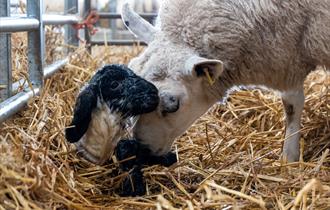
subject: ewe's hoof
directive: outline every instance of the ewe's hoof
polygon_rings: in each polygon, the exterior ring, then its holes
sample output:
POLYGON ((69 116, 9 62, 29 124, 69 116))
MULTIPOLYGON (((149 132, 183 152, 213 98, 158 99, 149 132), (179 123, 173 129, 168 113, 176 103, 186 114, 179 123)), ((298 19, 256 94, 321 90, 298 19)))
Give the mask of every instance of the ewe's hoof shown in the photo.
POLYGON ((283 154, 281 158, 281 159, 284 163, 288 163, 299 162, 300 157, 299 159, 300 154, 283 154))

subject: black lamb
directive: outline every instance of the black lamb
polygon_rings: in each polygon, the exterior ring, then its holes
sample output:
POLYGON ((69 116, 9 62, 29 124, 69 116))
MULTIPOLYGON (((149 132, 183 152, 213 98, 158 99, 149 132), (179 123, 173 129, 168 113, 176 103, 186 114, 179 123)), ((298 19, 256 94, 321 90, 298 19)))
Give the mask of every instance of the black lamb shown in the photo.
POLYGON ((73 118, 72 122, 65 132, 67 140, 77 145, 78 154, 89 161, 96 164, 103 164, 108 160, 115 150, 115 154, 119 162, 135 155, 135 158, 128 161, 123 161, 120 165, 121 170, 129 172, 129 176, 124 180, 120 194, 123 196, 136 196, 145 194, 145 185, 142 170, 143 166, 159 164, 165 166, 169 166, 177 161, 175 154, 171 152, 163 156, 157 156, 151 155, 151 151, 135 139, 129 139, 120 140, 125 134, 125 129, 130 125, 130 118, 155 110, 159 103, 158 90, 154 85, 147 81, 136 75, 129 69, 122 65, 107 65, 98 70, 97 72, 79 94, 75 106, 73 118))
POLYGON ((97 72, 79 94, 75 105, 72 123, 65 131, 66 139, 70 142, 76 144, 78 152, 82 157, 96 164, 102 164, 111 157, 118 142, 125 134, 125 130, 128 125, 131 118, 132 117, 153 111, 158 106, 159 100, 157 88, 151 83, 133 73, 133 71, 123 65, 107 65, 98 70, 97 72))

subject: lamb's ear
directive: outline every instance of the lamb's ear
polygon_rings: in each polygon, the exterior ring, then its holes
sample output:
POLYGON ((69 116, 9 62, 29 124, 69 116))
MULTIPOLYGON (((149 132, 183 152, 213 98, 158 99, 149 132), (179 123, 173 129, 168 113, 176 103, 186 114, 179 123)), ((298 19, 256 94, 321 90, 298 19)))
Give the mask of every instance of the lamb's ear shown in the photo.
POLYGON ((122 19, 127 28, 140 39, 146 43, 150 43, 154 38, 156 31, 157 31, 155 27, 153 26, 132 10, 127 0, 123 3, 121 14, 122 15, 122 19))
POLYGON ((219 60, 209 59, 197 56, 192 56, 186 60, 185 67, 186 71, 190 74, 197 77, 201 77, 202 76, 209 80, 210 83, 213 83, 219 78, 223 71, 223 62, 219 60))
POLYGON ((66 138, 69 142, 73 143, 79 141, 83 135, 84 135, 88 128, 90 122, 93 109, 96 107, 97 103, 97 89, 98 88, 93 85, 87 85, 79 94, 75 105, 72 123, 71 122, 70 127, 66 128, 65 133, 66 138))

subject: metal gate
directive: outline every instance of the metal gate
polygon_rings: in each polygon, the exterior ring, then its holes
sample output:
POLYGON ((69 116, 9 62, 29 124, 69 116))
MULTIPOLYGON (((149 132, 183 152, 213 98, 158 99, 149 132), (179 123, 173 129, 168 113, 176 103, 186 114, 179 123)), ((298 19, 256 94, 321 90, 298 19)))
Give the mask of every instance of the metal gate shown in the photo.
MULTIPOLYGON (((68 62, 69 58, 67 57, 48 66, 44 65, 45 47, 44 25, 68 25, 66 28, 65 38, 68 45, 79 46, 79 41, 76 35, 76 30, 70 25, 79 23, 82 18, 78 14, 78 0, 65 0, 65 15, 51 15, 43 14, 43 0, 27 0, 27 14, 18 16, 12 17, 10 13, 10 0, 0 0, 0 123, 1 123, 24 107, 31 98, 40 93, 43 86, 43 80, 50 77, 68 62), (23 81, 12 83, 11 52, 11 33, 16 32, 22 32, 24 31, 28 32, 28 84, 23 87, 23 91, 17 92, 23 81)), ((110 40, 105 44, 114 45, 131 45, 139 41, 137 40, 110 40)), ((87 27, 84 34, 89 50, 92 45, 102 45, 106 42, 96 42, 91 40, 87 27)), ((122 17, 120 14, 112 13, 100 13, 99 18, 117 19, 122 17)), ((91 12, 91 0, 84 0, 84 17, 91 12)), ((150 20, 156 17, 156 14, 140 14, 145 18, 150 20)))
MULTIPOLYGON (((43 85, 43 79, 49 77, 68 62, 68 58, 63 59, 45 67, 44 63, 45 49, 44 25, 54 25, 75 24, 79 22, 79 18, 76 14, 78 9, 77 5, 78 1, 76 0, 66 0, 65 3, 66 11, 70 11, 71 15, 43 15, 43 0, 27 0, 27 14, 13 17, 10 14, 10 0, 1 0, 0 3, 0 73, 0 101, 3 101, 0 105, 0 123, 18 111, 35 95, 39 93, 43 85), (23 91, 17 92, 18 89, 22 83, 22 80, 12 84, 11 51, 11 33, 16 32, 22 32, 27 30, 28 34, 28 67, 29 83, 24 86, 23 91)), ((76 32, 70 27, 68 27, 68 32, 66 37, 68 44, 78 46, 78 41, 75 35, 76 32)))

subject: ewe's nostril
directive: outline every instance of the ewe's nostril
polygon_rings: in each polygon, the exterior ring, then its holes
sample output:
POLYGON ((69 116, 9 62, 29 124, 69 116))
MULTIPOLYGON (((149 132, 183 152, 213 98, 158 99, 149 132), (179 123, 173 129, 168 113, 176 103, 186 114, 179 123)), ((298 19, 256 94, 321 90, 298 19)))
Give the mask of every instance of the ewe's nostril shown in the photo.
POLYGON ((161 111, 163 115, 168 113, 172 113, 177 112, 180 106, 180 102, 179 98, 176 97, 171 95, 165 95, 161 96, 161 111))
POLYGON ((171 96, 168 98, 169 102, 173 103, 177 103, 177 99, 173 96, 171 96))

